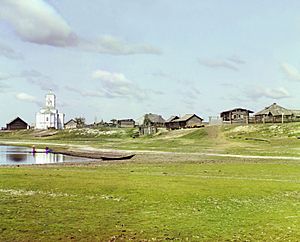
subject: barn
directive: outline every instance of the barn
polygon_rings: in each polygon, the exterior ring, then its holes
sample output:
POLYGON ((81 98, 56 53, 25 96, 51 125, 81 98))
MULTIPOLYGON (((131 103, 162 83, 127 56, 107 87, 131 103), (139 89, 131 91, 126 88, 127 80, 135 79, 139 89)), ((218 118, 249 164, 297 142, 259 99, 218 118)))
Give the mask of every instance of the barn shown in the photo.
POLYGON ((9 130, 17 130, 28 129, 31 127, 26 122, 19 117, 16 118, 10 122, 6 124, 6 129, 9 130))

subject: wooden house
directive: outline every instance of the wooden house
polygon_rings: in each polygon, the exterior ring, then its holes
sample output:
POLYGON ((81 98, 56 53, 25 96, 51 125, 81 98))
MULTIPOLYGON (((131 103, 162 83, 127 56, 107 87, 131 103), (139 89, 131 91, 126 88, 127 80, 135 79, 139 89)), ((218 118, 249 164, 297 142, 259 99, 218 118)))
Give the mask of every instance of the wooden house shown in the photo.
POLYGON ((73 129, 77 128, 77 123, 74 119, 70 119, 69 121, 64 124, 64 128, 67 129, 73 129))
POLYGON ((150 114, 145 114, 138 122, 139 125, 142 126, 150 126, 161 127, 165 127, 165 122, 164 118, 160 115, 149 113, 150 114))
POLYGON ((135 121, 132 119, 120 119, 122 120, 117 120, 117 126, 121 128, 134 128, 135 126, 135 121))
POLYGON ((175 129, 175 123, 172 123, 172 121, 173 121, 180 118, 179 116, 171 116, 170 118, 166 120, 165 125, 166 128, 169 129, 175 129))
POLYGON ((171 117, 166 124, 166 128, 169 129, 173 129, 190 128, 201 127, 203 126, 202 121, 203 123, 203 119, 195 114, 187 114, 179 118, 178 116, 171 117))
POLYGON ((16 118, 10 122, 6 124, 6 129, 9 130, 17 130, 28 129, 31 127, 26 122, 21 119, 21 118, 18 117, 16 118))
POLYGON ((229 123, 248 123, 249 121, 249 116, 251 113, 255 113, 253 111, 242 108, 237 108, 222 112, 220 115, 221 118, 224 123, 228 122, 229 123))
POLYGON ((287 122, 296 120, 300 118, 300 110, 293 110, 287 109, 275 103, 273 103, 273 104, 254 114, 255 118, 255 122, 269 123, 282 122, 287 122))

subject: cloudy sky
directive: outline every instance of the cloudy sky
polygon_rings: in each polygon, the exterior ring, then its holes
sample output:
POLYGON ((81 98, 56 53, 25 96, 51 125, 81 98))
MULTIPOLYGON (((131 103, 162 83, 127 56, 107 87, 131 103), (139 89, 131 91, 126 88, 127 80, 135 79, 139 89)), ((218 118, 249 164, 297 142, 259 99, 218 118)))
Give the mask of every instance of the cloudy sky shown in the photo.
POLYGON ((148 112, 157 113, 166 118, 174 114, 195 113, 204 118, 217 115, 222 111, 236 107, 242 107, 257 111, 268 105, 276 102, 288 108, 300 109, 300 1, 248 0, 243 1, 229 0, 107 0, 0 0, 0 126, 4 126, 9 121, 18 116, 30 123, 34 122, 36 113, 44 103, 44 96, 51 88, 57 96, 58 108, 66 114, 66 120, 81 115, 89 122, 119 118, 138 118, 148 112))

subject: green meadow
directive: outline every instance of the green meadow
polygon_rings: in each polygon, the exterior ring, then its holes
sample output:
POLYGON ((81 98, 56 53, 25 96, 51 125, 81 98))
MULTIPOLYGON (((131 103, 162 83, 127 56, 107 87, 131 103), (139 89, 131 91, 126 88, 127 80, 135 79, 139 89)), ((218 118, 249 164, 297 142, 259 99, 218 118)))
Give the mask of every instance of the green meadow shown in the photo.
POLYGON ((150 137, 132 137, 136 130, 118 130, 114 133, 109 130, 99 130, 89 134, 87 130, 71 131, 63 131, 50 135, 43 136, 34 131, 22 131, 0 134, 1 143, 17 141, 19 145, 40 144, 49 143, 55 147, 59 144, 88 146, 92 147, 157 152, 139 154, 130 161, 105 163, 99 161, 86 164, 0 167, 0 241, 130 241, 167 241, 171 240, 186 241, 300 241, 300 160, 279 157, 286 156, 295 158, 300 157, 299 144, 300 124, 291 124, 211 127, 168 132, 163 130, 157 134, 150 137), (259 159, 218 157, 217 154, 233 154, 259 156, 277 156, 278 158, 259 159), (216 154, 216 156, 205 156, 200 153, 216 154), (174 153, 158 153, 161 151, 174 151, 174 153))

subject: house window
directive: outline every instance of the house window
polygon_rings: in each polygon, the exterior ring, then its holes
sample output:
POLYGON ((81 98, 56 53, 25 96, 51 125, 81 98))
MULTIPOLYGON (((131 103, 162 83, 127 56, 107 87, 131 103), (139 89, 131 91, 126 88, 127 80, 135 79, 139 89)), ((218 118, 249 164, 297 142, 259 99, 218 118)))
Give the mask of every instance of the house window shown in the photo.
POLYGON ((50 118, 46 117, 46 121, 49 121, 49 119, 50 118))

